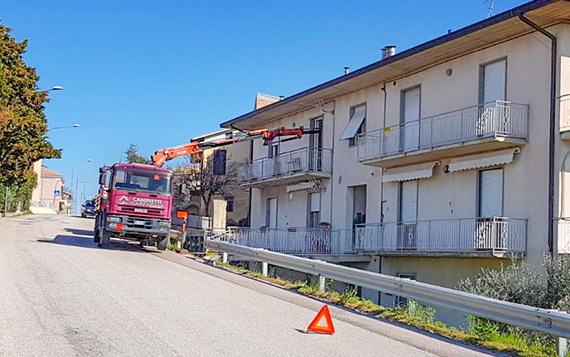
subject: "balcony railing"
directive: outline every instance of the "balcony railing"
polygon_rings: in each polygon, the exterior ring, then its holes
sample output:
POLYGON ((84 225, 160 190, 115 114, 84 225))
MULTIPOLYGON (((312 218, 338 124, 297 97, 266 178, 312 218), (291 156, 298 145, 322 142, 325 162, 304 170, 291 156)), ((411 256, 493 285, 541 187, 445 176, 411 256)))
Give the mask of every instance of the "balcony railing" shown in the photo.
POLYGON ((369 224, 356 228, 356 251, 414 252, 477 252, 492 251, 525 253, 526 249, 527 220, 498 217, 488 219, 478 218, 472 219, 439 220, 419 221, 411 224, 399 223, 369 224))
POLYGON ((559 112, 560 118, 560 127, 561 131, 570 131, 570 94, 568 94, 561 97, 560 100, 559 112))
POLYGON ((225 237, 229 242, 254 248, 261 248, 277 252, 292 254, 345 254, 354 253, 353 234, 353 230, 315 229, 297 229, 293 230, 281 229, 253 230, 249 229, 238 229, 234 230, 230 230, 225 237))
POLYGON ((489 137, 509 137, 527 139, 528 135, 528 115, 529 109, 528 105, 514 103, 503 101, 496 101, 458 110, 388 127, 378 130, 360 134, 358 140, 358 156, 361 161, 386 157, 392 155, 453 144, 458 144, 489 137))
POLYGON ((238 169, 238 180, 245 183, 256 181, 260 181, 303 173, 318 172, 332 174, 332 150, 328 149, 319 149, 306 147, 278 154, 272 157, 258 159, 241 165, 238 169))

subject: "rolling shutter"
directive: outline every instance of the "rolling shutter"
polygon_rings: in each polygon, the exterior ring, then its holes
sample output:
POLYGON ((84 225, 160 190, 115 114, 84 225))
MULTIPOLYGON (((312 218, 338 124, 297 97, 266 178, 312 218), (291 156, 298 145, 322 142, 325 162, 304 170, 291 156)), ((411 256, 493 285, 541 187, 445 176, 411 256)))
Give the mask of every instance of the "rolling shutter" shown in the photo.
POLYGON ((420 119, 420 87, 418 87, 404 91, 404 113, 403 118, 405 131, 404 136, 404 147, 405 151, 416 149, 419 147, 419 124, 418 120, 420 119))
POLYGON ((491 217, 500 217, 503 213, 503 168, 499 169, 480 171, 480 217, 488 218, 491 217))
POLYGON ((400 215, 400 219, 402 223, 406 224, 415 223, 417 220, 417 209, 418 187, 418 180, 412 181, 401 182, 401 192, 400 215))
POLYGON ((486 103, 498 100, 502 101, 506 100, 506 60, 502 60, 484 66, 484 74, 483 97, 483 102, 486 103))

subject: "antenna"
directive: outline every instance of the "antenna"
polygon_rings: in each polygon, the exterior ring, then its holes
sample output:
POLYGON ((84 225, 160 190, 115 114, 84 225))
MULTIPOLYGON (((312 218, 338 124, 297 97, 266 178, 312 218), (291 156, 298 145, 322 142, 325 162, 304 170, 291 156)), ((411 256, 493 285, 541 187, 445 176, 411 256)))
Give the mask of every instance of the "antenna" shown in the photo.
POLYGON ((494 0, 486 0, 485 2, 485 6, 486 6, 489 12, 488 13, 488 17, 492 17, 493 16, 494 4, 494 0))

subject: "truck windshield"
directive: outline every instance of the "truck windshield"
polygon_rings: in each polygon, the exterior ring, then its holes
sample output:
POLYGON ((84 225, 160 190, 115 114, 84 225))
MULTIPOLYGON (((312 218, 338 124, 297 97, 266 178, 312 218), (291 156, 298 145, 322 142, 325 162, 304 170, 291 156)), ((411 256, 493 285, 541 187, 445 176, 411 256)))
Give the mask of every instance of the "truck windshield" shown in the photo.
POLYGON ((155 171, 148 172, 140 170, 129 170, 119 169, 115 171, 113 179, 113 188, 122 190, 150 192, 165 195, 169 195, 171 192, 171 177, 165 173, 158 173, 155 171))

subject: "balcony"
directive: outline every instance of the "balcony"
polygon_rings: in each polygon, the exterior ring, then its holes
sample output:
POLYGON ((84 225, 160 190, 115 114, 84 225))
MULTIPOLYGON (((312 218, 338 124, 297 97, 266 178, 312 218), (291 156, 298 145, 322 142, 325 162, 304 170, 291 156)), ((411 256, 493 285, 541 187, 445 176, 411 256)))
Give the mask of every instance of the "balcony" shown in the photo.
POLYGON ((570 94, 566 94, 568 95, 561 96, 560 101, 559 109, 560 121, 560 131, 562 140, 570 140, 570 94))
POLYGON ((412 224, 397 223, 369 224, 356 228, 355 250, 361 252, 385 252, 391 255, 396 254, 405 256, 432 255, 452 255, 482 257, 502 256, 506 253, 526 253, 527 220, 523 219, 517 219, 501 217, 486 219, 475 218, 471 219, 439 220, 419 221, 412 224))
POLYGON ((332 162, 333 154, 331 149, 319 149, 306 147, 276 155, 272 157, 258 159, 244 164, 239 167, 237 172, 238 180, 243 186, 261 188, 282 185, 306 180, 312 178, 327 178, 331 176, 332 172, 332 162))
POLYGON ((450 157, 455 157, 514 147, 526 144, 528 137, 528 117, 529 109, 528 105, 514 103, 502 101, 495 101, 405 123, 362 134, 358 138, 358 159, 362 164, 388 168, 418 163, 450 157))

